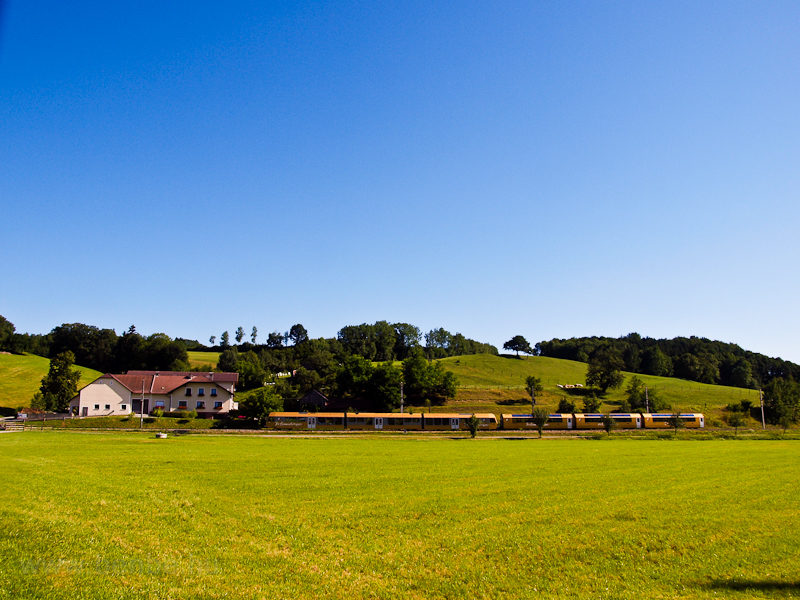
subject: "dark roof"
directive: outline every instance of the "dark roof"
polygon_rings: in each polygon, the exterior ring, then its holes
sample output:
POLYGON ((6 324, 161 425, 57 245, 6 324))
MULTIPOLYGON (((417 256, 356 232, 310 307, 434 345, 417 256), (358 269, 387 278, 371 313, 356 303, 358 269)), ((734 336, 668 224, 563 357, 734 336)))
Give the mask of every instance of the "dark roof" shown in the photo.
POLYGON ((318 391, 313 389, 300 399, 300 404, 312 404, 324 406, 330 401, 325 395, 318 391))

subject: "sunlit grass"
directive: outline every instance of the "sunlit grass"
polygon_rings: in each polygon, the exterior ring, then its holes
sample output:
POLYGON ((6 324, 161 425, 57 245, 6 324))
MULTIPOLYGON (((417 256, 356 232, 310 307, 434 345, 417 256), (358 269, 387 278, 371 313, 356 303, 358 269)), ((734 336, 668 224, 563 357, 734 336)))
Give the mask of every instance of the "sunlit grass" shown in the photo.
MULTIPOLYGON (((35 392, 39 390, 41 380, 48 372, 50 363, 49 359, 31 354, 22 355, 0 354, 0 406, 13 408, 30 406, 30 402, 35 392)), ((79 382, 79 389, 89 384, 103 373, 80 366, 76 367, 82 373, 79 382)))
POLYGON ((800 444, 781 441, 525 441, 374 438, 334 439, 187 436, 160 440, 144 435, 35 432, 0 435, 0 598, 298 598, 456 598, 719 597, 789 597, 797 594, 798 518, 800 505, 795 489, 800 444))

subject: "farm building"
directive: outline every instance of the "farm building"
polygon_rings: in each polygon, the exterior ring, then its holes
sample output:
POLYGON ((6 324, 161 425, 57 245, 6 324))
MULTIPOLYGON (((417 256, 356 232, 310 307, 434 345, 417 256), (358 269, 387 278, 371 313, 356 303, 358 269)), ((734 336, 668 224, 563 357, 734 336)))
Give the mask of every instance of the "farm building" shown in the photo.
POLYGON ((234 401, 235 386, 238 381, 239 373, 151 371, 129 371, 125 374, 104 374, 82 389, 70 402, 70 412, 76 416, 100 416, 148 413, 155 409, 166 411, 196 411, 199 417, 209 418, 227 413, 238 408, 238 404, 234 401))

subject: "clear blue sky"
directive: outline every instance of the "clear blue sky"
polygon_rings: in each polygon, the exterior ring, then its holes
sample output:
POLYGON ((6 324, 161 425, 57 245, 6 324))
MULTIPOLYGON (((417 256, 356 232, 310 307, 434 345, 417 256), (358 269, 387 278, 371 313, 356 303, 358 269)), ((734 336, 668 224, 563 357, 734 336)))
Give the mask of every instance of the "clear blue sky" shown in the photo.
POLYGON ((73 322, 199 339, 257 325, 261 336, 302 322, 313 337, 334 337, 341 326, 386 319, 445 329, 497 345, 520 333, 530 341, 586 335, 703 336, 800 363, 798 300, 800 197, 800 2, 374 2, 69 2, 6 0, 0 28, 0 206, 2 213, 0 312, 22 332, 45 333, 61 323, 73 322))

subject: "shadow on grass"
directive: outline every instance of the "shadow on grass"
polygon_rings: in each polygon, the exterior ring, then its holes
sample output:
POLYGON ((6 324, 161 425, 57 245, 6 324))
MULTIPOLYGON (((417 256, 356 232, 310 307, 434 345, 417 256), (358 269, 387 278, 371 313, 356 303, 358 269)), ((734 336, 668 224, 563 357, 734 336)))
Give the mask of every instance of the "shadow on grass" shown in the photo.
POLYGON ((507 406, 522 405, 530 405, 530 399, 521 398, 523 399, 518 399, 500 400, 496 401, 497 405, 507 406))
POLYGON ((701 587, 712 591, 719 590, 742 591, 759 591, 763 592, 776 591, 784 591, 795 592, 800 591, 800 581, 778 581, 745 579, 737 579, 733 580, 713 580, 701 587))

